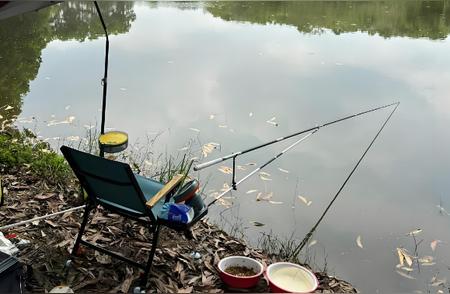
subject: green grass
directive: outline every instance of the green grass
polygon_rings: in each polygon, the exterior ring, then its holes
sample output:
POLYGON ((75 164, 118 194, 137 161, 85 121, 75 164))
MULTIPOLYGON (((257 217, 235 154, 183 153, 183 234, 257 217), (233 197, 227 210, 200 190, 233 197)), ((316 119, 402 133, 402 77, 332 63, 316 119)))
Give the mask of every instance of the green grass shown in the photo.
POLYGON ((7 172, 22 169, 28 169, 34 175, 51 184, 62 185, 66 184, 73 176, 72 172, 70 168, 63 157, 50 149, 48 143, 37 140, 34 135, 29 130, 24 130, 23 132, 15 131, 0 133, 0 166, 7 172))

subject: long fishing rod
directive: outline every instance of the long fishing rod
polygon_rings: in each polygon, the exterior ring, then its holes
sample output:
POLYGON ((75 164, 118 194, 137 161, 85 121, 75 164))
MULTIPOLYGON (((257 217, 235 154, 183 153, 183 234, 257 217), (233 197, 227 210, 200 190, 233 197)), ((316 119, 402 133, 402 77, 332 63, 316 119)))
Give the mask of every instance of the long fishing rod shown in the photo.
POLYGON ((206 206, 209 207, 233 189, 236 189, 236 185, 237 186, 249 178, 257 172, 261 170, 268 165, 281 156, 289 150, 297 145, 318 131, 318 128, 314 128, 311 132, 301 138, 283 150, 268 161, 251 172, 245 176, 240 180, 237 182, 235 182, 234 173, 234 165, 233 168, 233 183, 232 187, 229 188, 224 191, 206 206))
POLYGON ((395 103, 395 107, 386 119, 372 140, 359 159, 343 183, 322 214, 316 223, 306 235, 299 245, 293 250, 293 256, 297 256, 308 242, 317 228, 339 195, 344 188, 347 183, 358 167, 361 162, 368 152, 384 128, 392 116, 399 106, 400 102, 395 103))
POLYGON ((212 160, 198 165, 194 166, 194 170, 197 171, 227 160, 233 158, 233 167, 235 164, 235 160, 237 156, 259 149, 285 140, 305 133, 320 129, 320 128, 324 127, 353 118, 372 112, 395 105, 400 104, 398 102, 393 103, 374 108, 351 115, 328 122, 318 126, 309 128, 301 131, 296 132, 292 134, 282 137, 276 139, 238 152, 232 153, 223 157, 212 160))

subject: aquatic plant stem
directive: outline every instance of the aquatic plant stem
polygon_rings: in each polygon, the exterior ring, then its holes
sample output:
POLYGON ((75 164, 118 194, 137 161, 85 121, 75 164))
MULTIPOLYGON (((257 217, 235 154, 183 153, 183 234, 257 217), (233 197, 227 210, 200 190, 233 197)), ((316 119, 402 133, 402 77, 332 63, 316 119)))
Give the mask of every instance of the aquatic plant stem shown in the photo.
POLYGON ((297 256, 308 242, 319 225, 341 192, 361 162, 376 140, 398 107, 401 102, 398 102, 391 105, 396 105, 392 111, 382 125, 374 137, 357 162, 337 192, 324 211, 317 222, 305 236, 301 243, 297 247, 293 252, 293 256, 297 256))

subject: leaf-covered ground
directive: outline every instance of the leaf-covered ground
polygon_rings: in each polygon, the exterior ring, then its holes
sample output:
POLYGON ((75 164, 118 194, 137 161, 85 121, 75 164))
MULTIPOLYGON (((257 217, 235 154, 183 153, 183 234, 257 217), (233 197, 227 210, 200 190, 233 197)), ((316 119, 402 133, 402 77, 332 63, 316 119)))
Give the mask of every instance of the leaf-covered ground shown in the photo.
MULTIPOLYGON (((83 248, 69 270, 63 269, 80 225, 82 211, 81 210, 2 231, 14 242, 24 239, 29 240, 29 244, 21 245, 18 256, 25 266, 25 289, 30 292, 41 292, 49 291, 56 286, 67 285, 76 292, 130 292, 139 283, 140 271, 134 267, 90 249, 83 248)), ((221 282, 215 266, 222 257, 233 255, 242 255, 249 256, 268 264, 278 261, 276 257, 270 257, 260 250, 248 247, 243 241, 234 238, 205 221, 197 224, 193 230, 194 240, 188 240, 182 235, 166 228, 162 230, 147 288, 148 292, 236 292, 241 290, 228 288, 221 282), (193 259, 190 254, 195 250, 200 253, 201 258, 193 259)), ((4 206, 0 208, 0 222, 1 226, 81 205, 82 201, 78 195, 78 188, 74 181, 62 188, 48 184, 33 173, 25 165, 20 168, 1 170, 5 201, 4 206)), ((99 208, 91 217, 91 222, 85 234, 85 239, 121 253, 135 260, 145 262, 150 248, 147 232, 142 226, 99 208)), ((316 273, 320 283, 319 292, 357 292, 349 283, 322 273, 316 273)), ((266 282, 262 278, 257 287, 247 291, 254 292, 268 292, 266 282)))

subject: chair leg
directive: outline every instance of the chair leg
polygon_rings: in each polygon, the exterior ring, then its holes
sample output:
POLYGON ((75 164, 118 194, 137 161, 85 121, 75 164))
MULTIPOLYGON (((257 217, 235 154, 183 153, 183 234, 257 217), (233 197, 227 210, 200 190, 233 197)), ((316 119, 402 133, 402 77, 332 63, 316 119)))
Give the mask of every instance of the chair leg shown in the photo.
POLYGON ((160 229, 160 225, 156 225, 156 229, 152 232, 151 230, 151 232, 153 236, 152 245, 149 255, 147 264, 146 265, 145 270, 142 276, 140 284, 142 290, 143 288, 144 290, 147 284, 148 278, 151 268, 156 249, 158 241, 160 229))
POLYGON ((83 234, 88 221, 89 216, 91 209, 87 204, 85 211, 84 210, 83 220, 79 231, 71 254, 72 256, 76 256, 78 251, 78 250, 81 240, 83 234))

